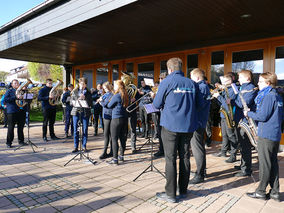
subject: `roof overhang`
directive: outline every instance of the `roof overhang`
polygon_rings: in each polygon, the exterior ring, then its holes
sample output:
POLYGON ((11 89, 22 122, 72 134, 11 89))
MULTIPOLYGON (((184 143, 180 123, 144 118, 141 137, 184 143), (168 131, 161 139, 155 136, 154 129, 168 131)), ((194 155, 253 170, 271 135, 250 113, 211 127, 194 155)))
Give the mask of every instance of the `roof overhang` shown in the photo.
POLYGON ((252 0, 248 1, 232 0, 198 0, 181 0, 177 1, 167 0, 127 0, 81 1, 77 0, 61 1, 57 2, 53 0, 53 4, 44 8, 32 17, 17 24, 0 29, 0 57, 21 60, 60 64, 81 64, 157 53, 195 48, 207 46, 284 35, 284 5, 282 0, 252 0))

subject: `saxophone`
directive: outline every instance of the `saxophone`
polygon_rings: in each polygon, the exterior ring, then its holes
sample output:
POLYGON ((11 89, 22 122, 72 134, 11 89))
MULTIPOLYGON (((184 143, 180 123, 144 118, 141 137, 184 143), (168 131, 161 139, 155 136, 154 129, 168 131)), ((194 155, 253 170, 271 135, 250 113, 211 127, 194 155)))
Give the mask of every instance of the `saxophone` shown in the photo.
POLYGON ((63 83, 64 82, 59 79, 57 79, 57 82, 55 86, 50 90, 49 95, 49 96, 53 96, 53 98, 49 98, 49 104, 52 106, 54 106, 60 103, 60 95, 61 95, 57 89, 59 86, 63 84, 63 83))
MULTIPOLYGON (((234 119, 233 114, 231 103, 227 103, 228 109, 228 111, 227 111, 222 107, 221 107, 220 111, 224 116, 226 121, 227 127, 231 129, 235 127, 235 121, 232 119, 234 119)), ((226 99, 226 100, 229 99, 229 95, 227 86, 225 86, 224 91, 225 91, 226 99)))
MULTIPOLYGON (((24 94, 23 88, 29 86, 27 85, 32 84, 32 81, 29 79, 27 79, 27 81, 21 84, 16 91, 15 96, 16 94, 16 97, 20 95, 21 96, 25 95, 24 94)), ((24 107, 28 102, 26 100, 22 100, 16 99, 16 101, 15 102, 18 107, 24 107)))
MULTIPOLYGON (((246 118, 248 121, 248 123, 244 122, 243 119, 239 121, 238 127, 239 127, 244 130, 244 131, 247 135, 252 146, 256 147, 257 149, 257 127, 253 119, 247 116, 246 118)), ((238 93, 244 109, 246 111, 250 110, 249 109, 247 105, 245 100, 244 99, 242 94, 244 93, 251 92, 259 88, 255 87, 257 88, 253 88, 255 89, 245 91, 241 91, 238 93)), ((233 85, 232 85, 235 92, 236 87, 235 89, 233 85)))

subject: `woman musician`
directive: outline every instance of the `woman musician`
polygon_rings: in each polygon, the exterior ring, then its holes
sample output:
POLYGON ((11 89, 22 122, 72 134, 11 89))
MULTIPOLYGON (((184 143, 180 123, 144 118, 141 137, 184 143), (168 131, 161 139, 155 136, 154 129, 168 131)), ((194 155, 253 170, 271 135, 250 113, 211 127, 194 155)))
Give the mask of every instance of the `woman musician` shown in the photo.
POLYGON ((92 98, 91 94, 88 88, 87 87, 87 79, 83 77, 79 79, 79 88, 76 87, 71 93, 71 103, 73 106, 71 113, 73 117, 74 135, 74 150, 71 152, 74 153, 78 152, 79 138, 79 133, 78 126, 79 118, 83 126, 82 141, 83 150, 86 152, 87 150, 86 146, 87 142, 88 134, 88 130, 89 118, 91 114, 92 98), (88 103, 88 107, 84 108, 73 105, 74 101, 81 101, 79 100, 84 100, 88 103))

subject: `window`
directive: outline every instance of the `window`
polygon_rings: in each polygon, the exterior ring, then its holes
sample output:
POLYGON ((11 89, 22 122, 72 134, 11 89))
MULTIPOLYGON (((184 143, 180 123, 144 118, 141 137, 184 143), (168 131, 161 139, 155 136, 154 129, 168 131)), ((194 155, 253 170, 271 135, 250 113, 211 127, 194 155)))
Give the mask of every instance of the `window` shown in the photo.
POLYGON ((133 63, 127 63, 126 66, 126 70, 129 74, 130 73, 134 74, 134 68, 132 67, 134 67, 133 63))
POLYGON ((187 58, 187 77, 190 78, 190 73, 193 69, 198 68, 198 54, 190 54, 192 55, 188 55, 187 58))
POLYGON ((108 68, 104 67, 99 67, 101 68, 97 68, 96 71, 96 85, 101 84, 102 84, 107 81, 108 81, 108 68))
POLYGON ((275 74, 277 75, 277 79, 278 79, 277 85, 282 86, 284 86, 284 46, 280 47, 278 47, 276 48, 275 65, 275 74))
POLYGON ((263 72, 263 49, 259 49, 261 50, 253 50, 247 51, 235 52, 233 53, 232 62, 232 72, 238 72, 244 69, 247 70, 251 70, 253 74, 253 82, 256 86, 257 85, 259 74, 263 72))
POLYGON ((154 63, 150 62, 152 63, 148 63, 138 64, 138 88, 142 87, 141 86, 141 81, 146 78, 147 79, 153 79, 154 82, 154 63))
POLYGON ((112 77, 113 81, 118 80, 119 72, 119 65, 118 64, 114 64, 112 68, 112 77))
POLYGON ((76 81, 78 81, 80 77, 80 70, 78 69, 76 69, 75 74, 75 84, 77 84, 76 81))
POLYGON ((167 64, 166 66, 167 60, 164 60, 160 62, 160 74, 166 72, 167 72, 167 64))
POLYGON ((93 87, 93 70, 84 70, 83 73, 83 78, 84 76, 87 80, 87 86, 89 89, 93 87))
POLYGON ((214 86, 215 83, 220 82, 220 76, 223 76, 224 74, 224 51, 219 51, 215 52, 212 52, 211 57, 211 84, 213 84, 214 86))

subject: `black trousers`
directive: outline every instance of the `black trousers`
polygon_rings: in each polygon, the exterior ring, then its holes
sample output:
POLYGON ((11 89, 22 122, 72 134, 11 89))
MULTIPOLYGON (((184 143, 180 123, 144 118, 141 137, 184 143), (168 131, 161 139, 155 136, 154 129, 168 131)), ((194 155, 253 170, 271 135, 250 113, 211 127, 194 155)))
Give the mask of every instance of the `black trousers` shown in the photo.
POLYGON ((114 152, 112 150, 111 130, 111 120, 107 119, 103 119, 104 125, 104 149, 103 154, 107 154, 108 145, 110 144, 110 153, 114 152))
POLYGON ((205 130, 204 128, 200 128, 194 132, 192 137, 190 141, 190 144, 194 158, 195 158, 197 170, 196 171, 196 175, 204 178, 205 174, 206 164, 206 152, 205 148, 204 137, 205 130))
MULTIPOLYGON (((98 132, 98 128, 99 118, 102 118, 102 108, 97 108, 99 109, 95 109, 94 112, 94 131, 97 135, 98 132)), ((101 119, 101 123, 104 130, 104 123, 101 119)))
POLYGON ((241 160, 241 171, 244 173, 248 173, 248 174, 252 173, 252 159, 251 144, 247 135, 241 128, 237 128, 237 133, 240 144, 241 160))
POLYGON ((186 194, 189 180, 190 168, 190 164, 189 157, 190 159, 189 148, 189 142, 192 136, 192 133, 180 133, 172 132, 162 127, 162 137, 164 148, 166 164, 165 168, 166 172, 166 183, 165 190, 167 195, 173 198, 177 197, 176 196, 177 184, 177 168, 176 164, 177 152, 179 156, 179 180, 178 178, 179 192, 181 194, 186 194))
POLYGON ((275 194, 279 195, 279 171, 278 160, 277 155, 279 147, 279 141, 277 142, 262 138, 258 138, 257 142, 258 144, 259 167, 259 181, 260 179, 259 185, 256 191, 258 193, 264 195, 266 194, 266 188, 268 184, 269 184, 271 188, 271 192, 270 193, 275 195, 275 194))
POLYGON ((236 155, 238 146, 238 142, 236 134, 236 129, 234 128, 229 128, 227 125, 226 120, 225 118, 221 118, 221 123, 222 141, 222 146, 221 151, 225 153, 230 149, 231 151, 231 155, 236 155))
POLYGON ((44 109, 43 112, 43 125, 42 129, 43 133, 43 137, 46 137, 47 133, 47 126, 49 123, 49 132, 51 137, 54 137, 55 135, 54 130, 54 126, 56 115, 56 110, 55 108, 53 109, 44 109))
POLYGON ((18 140, 19 143, 23 143, 24 141, 24 136, 23 129, 25 124, 26 112, 23 110, 18 111, 20 112, 12 113, 8 113, 7 116, 8 129, 7 134, 7 139, 6 144, 11 146, 14 139, 14 130, 15 124, 17 124, 17 128, 18 140))
POLYGON ((4 126, 7 126, 8 124, 7 112, 7 108, 6 108, 3 110, 4 114, 4 126))
POLYGON ((139 106, 139 113, 141 121, 142 129, 142 133, 146 135, 144 136, 149 136, 150 130, 149 125, 150 127, 150 115, 148 115, 146 111, 144 106, 139 106))
POLYGON ((130 125, 131 137, 131 146, 132 150, 135 150, 136 148, 136 141, 137 133, 136 135, 137 119, 137 114, 136 109, 134 112, 130 113, 129 112, 129 116, 128 121, 130 125))
POLYGON ((161 131, 162 127, 160 125, 160 112, 156 112, 158 113, 152 113, 152 119, 154 123, 155 130, 155 134, 154 137, 157 137, 159 140, 159 152, 164 153, 163 142, 162 143, 161 131))
POLYGON ((210 117, 210 115, 206 124, 205 132, 206 132, 207 139, 211 139, 212 135, 212 121, 210 117))
POLYGON ((118 157, 118 149, 119 147, 118 142, 118 138, 120 141, 120 155, 123 156, 124 156, 124 152, 126 148, 127 132, 128 125, 127 124, 127 118, 113 118, 111 122, 111 133, 113 152, 113 158, 117 159, 118 157))

